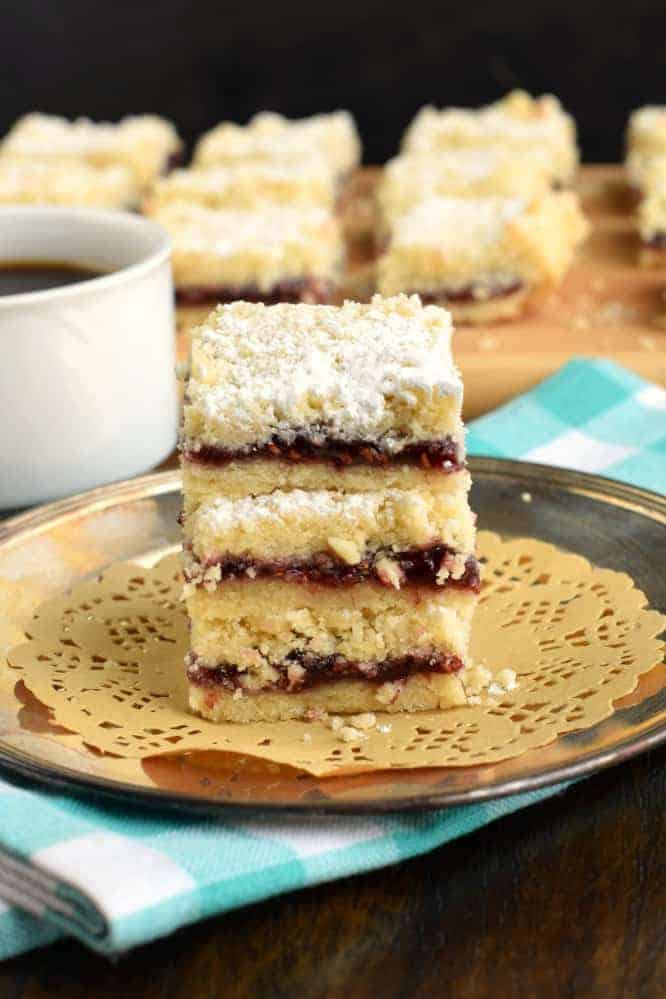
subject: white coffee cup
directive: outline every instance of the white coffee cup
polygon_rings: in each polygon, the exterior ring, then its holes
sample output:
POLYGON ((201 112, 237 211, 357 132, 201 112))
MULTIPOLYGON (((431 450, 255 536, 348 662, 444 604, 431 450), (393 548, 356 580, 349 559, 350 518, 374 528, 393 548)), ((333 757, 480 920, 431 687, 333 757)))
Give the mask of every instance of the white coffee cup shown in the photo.
POLYGON ((0 508, 14 508, 49 500, 144 472, 163 460, 175 446, 177 418, 173 293, 167 233, 155 223, 129 213, 40 206, 0 208, 0 261, 48 261, 73 263, 104 272, 102 276, 63 287, 0 297, 0 508))

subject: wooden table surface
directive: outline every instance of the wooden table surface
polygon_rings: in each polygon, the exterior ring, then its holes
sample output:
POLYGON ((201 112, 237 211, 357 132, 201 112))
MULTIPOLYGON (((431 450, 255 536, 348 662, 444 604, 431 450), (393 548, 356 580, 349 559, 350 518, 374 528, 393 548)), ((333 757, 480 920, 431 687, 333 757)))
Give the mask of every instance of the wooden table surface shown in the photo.
POLYGON ((662 999, 666 994, 666 757, 665 748, 584 781, 560 796, 515 814, 425 856, 392 868, 299 892, 212 919, 129 954, 113 964, 73 942, 60 943, 0 965, 1 999, 118 999, 214 999, 290 999, 446 997, 464 999, 524 997, 662 999))

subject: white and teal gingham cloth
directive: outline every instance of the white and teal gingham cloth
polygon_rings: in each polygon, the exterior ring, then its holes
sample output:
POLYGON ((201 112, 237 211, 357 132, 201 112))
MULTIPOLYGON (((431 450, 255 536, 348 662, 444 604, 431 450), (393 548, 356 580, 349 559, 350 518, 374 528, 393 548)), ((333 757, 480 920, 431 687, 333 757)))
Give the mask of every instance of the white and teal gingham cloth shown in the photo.
MULTIPOLYGON (((70 934, 109 956, 172 932, 180 926, 291 890, 392 864, 432 849, 503 816, 564 790, 561 786, 496 801, 421 814, 354 817, 241 817, 209 818, 145 809, 46 791, 8 776, 0 779, 0 959, 70 934)), ((666 491, 666 392, 606 361, 573 360, 548 381, 471 425, 468 442, 471 453, 527 459, 601 473, 659 491, 666 491)))

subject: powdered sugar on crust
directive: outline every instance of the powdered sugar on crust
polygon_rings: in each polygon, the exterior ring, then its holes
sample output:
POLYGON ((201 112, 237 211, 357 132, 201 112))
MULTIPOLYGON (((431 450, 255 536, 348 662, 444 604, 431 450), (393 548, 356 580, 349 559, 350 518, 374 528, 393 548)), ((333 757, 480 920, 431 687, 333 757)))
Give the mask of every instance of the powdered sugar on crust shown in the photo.
POLYGON ((421 109, 405 133, 402 148, 405 153, 430 153, 450 147, 500 145, 515 149, 541 147, 549 153, 552 178, 563 183, 570 180, 578 161, 573 118, 565 113, 556 97, 549 94, 534 98, 522 91, 514 91, 501 100, 477 110, 457 108, 437 109, 429 105, 421 109))
MULTIPOLYGON (((345 493, 326 490, 276 490, 268 495, 235 499, 220 497, 199 507, 185 522, 185 535, 197 559, 206 563, 220 555, 250 556, 262 559, 309 556, 314 552, 328 551, 349 565, 359 564, 366 550, 402 551, 411 548, 422 548, 439 543, 468 554, 474 550, 475 528, 467 501, 469 477, 462 473, 458 493, 450 498, 424 490, 384 490, 362 493, 345 493)), ((446 560, 447 577, 461 578, 466 569, 464 556, 458 575, 452 560, 446 560)))
POLYGON ((630 152, 640 152, 651 155, 666 154, 666 105, 646 105, 634 111, 629 118, 627 142, 630 152))
POLYGON ((280 490, 261 497, 246 497, 234 500, 221 497, 210 503, 199 508, 196 515, 195 536, 197 526, 205 526, 216 533, 230 533, 234 530, 249 523, 273 522, 294 515, 325 518, 334 516, 351 528, 357 527, 358 523, 375 517, 380 506, 393 498, 401 499, 402 495, 397 491, 351 494, 336 493, 325 490, 306 491, 297 489, 286 492, 280 490))
POLYGON ((451 356, 451 316, 439 307, 423 307, 418 297, 399 296, 387 299, 375 295, 370 305, 346 301, 342 307, 299 305, 264 306, 239 302, 217 308, 193 335, 184 429, 185 447, 194 449, 205 444, 241 451, 267 443, 274 435, 288 440, 304 433, 320 444, 327 440, 382 442, 383 450, 398 452, 407 444, 461 433, 462 381, 451 356))
POLYGON ((272 204, 264 205, 262 211, 240 208, 210 209, 196 203, 176 202, 155 213, 155 218, 171 231, 178 248, 210 252, 222 257, 229 256, 245 249, 254 250, 260 247, 267 256, 288 243, 307 243, 318 229, 324 229, 331 218, 326 210, 318 207, 298 208, 272 204))
POLYGON ((180 151, 181 143, 172 124, 156 115, 129 116, 116 123, 92 121, 86 117, 71 121, 64 118, 35 112, 19 118, 2 143, 2 152, 25 156, 58 156, 84 159, 98 166, 114 162, 124 163, 134 172, 139 183, 143 185, 150 183, 161 172, 169 156, 180 151))
POLYGON ((445 197, 436 195, 421 201, 410 211, 400 218, 393 233, 392 240, 393 245, 434 244, 442 253, 465 252, 479 256, 485 248, 497 243, 503 236, 507 223, 525 212, 526 202, 520 197, 445 197))
POLYGON ((267 293, 280 281, 313 277, 337 283, 344 256, 344 245, 337 220, 326 209, 312 206, 296 207, 273 203, 264 204, 261 211, 245 208, 212 209, 200 204, 179 201, 166 204, 152 213, 152 217, 168 230, 173 240, 172 263, 176 288, 192 286, 243 287, 253 285, 267 293))
POLYGON ((445 150, 434 154, 407 154, 394 158, 385 166, 377 193, 379 205, 385 222, 392 220, 426 197, 440 195, 451 195, 468 197, 489 196, 519 196, 527 199, 546 192, 550 187, 547 154, 541 149, 527 150, 518 157, 503 146, 478 147, 472 146, 445 150))
POLYGON ((96 168, 84 161, 53 157, 38 158, 0 155, 0 204, 44 204, 86 206, 106 208, 132 208, 138 203, 140 192, 133 173, 121 163, 96 168))
POLYGON ((491 296, 518 283, 522 287, 548 287, 560 281, 570 264, 576 248, 587 234, 588 228, 576 195, 569 191, 547 193, 530 201, 515 197, 429 197, 394 221, 388 248, 377 264, 377 286, 382 293, 389 295, 401 288, 423 293, 453 292, 468 289, 482 297, 491 296))
POLYGON ((361 150, 360 142, 354 121, 349 112, 340 110, 335 112, 319 114, 301 120, 291 120, 272 112, 262 112, 254 116, 247 125, 243 126, 230 122, 223 122, 202 137, 196 147, 194 161, 197 166, 206 166, 216 163, 238 160, 295 158, 306 153, 324 158, 335 175, 340 176, 352 169, 359 163, 361 150))
POLYGON ((266 201, 292 205, 310 204, 333 210, 336 190, 331 173, 325 163, 309 157, 304 160, 253 161, 218 165, 205 169, 177 169, 157 182, 150 193, 147 207, 150 212, 167 204, 182 200, 194 201, 212 208, 254 208, 266 201))

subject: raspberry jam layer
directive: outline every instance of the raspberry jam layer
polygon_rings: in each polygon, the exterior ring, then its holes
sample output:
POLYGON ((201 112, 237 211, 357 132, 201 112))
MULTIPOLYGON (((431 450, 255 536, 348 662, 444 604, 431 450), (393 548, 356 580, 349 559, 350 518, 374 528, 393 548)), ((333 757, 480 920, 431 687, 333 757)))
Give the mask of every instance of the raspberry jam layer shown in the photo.
POLYGON ((162 175, 165 176, 175 169, 184 165, 185 159, 184 154, 182 150, 177 150, 170 153, 166 160, 162 171, 162 175))
POLYGON ((206 465, 224 465, 231 461, 249 458, 278 459, 296 462, 315 461, 334 465, 341 468, 351 465, 372 465, 376 466, 409 465, 446 472, 460 471, 464 466, 457 443, 450 435, 438 441, 431 441, 407 445, 397 452, 391 452, 382 448, 381 444, 362 441, 347 442, 323 438, 319 444, 309 436, 298 434, 288 441, 274 435, 265 445, 251 447, 242 451, 234 451, 205 444, 196 450, 184 450, 185 460, 206 465))
POLYGON ((191 561, 185 570, 185 578, 201 587, 233 579, 279 578, 291 583, 315 584, 342 587, 373 580, 392 588, 397 580, 402 585, 453 587, 478 593, 480 589, 480 567, 475 557, 471 555, 464 558, 444 544, 397 552, 376 552, 364 558, 352 566, 324 552, 308 559, 260 560, 228 556, 201 562, 190 556, 191 561))
POLYGON ((328 282, 314 278, 297 280, 288 280, 276 283, 269 291, 263 291, 254 285, 242 286, 196 286, 176 289, 176 301, 182 305, 215 304, 225 304, 240 300, 255 303, 263 303, 269 305, 282 303, 293 304, 328 304, 334 299, 335 288, 328 282))
MULTIPOLYGON (((416 674, 451 674, 460 671, 464 665, 461 659, 451 653, 442 651, 427 655, 416 653, 369 663, 356 662, 339 655, 319 656, 308 652, 294 651, 281 663, 271 665, 280 674, 277 681, 263 688, 259 692, 298 692, 322 685, 326 685, 343 680, 361 680, 377 684, 403 681, 416 674)), ((234 665, 224 663, 213 666, 205 666, 192 652, 186 657, 187 675, 190 684, 205 688, 223 688, 230 690, 243 689, 242 674, 234 665)))
POLYGON ((433 292, 419 292, 423 304, 439 304, 449 302, 457 304, 481 304, 485 302, 507 297, 520 291, 525 287, 522 281, 516 280, 512 282, 495 286, 484 284, 473 283, 468 286, 457 289, 443 289, 433 292))

